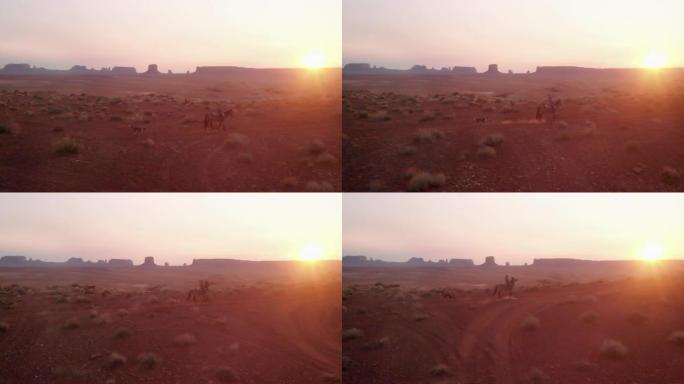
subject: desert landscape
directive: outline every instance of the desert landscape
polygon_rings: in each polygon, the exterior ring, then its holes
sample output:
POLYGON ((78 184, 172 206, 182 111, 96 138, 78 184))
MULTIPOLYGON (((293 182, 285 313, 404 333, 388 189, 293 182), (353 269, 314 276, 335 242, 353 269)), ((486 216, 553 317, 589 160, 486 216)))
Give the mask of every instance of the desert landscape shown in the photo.
POLYGON ((343 383, 617 383, 676 383, 684 381, 684 309, 680 297, 684 284, 684 264, 680 261, 589 261, 566 259, 538 259, 526 266, 498 266, 493 256, 480 265, 461 259, 430 262, 415 258, 407 262, 384 262, 357 256, 343 259, 343 383), (518 278, 511 294, 495 295, 494 287, 510 277, 518 278))
POLYGON ((256 69, 232 67, 198 67, 195 72, 179 74, 161 73, 156 65, 150 65, 145 73, 137 73, 133 67, 119 67, 96 70, 76 65, 70 70, 51 70, 9 63, 0 73, 0 191, 169 191, 203 192, 260 191, 339 191, 341 187, 340 160, 340 69, 256 69))
POLYGON ((152 258, 147 258, 143 264, 134 266, 132 261, 123 259, 89 262, 76 257, 64 262, 41 262, 23 257, 9 256, 0 260, 0 383, 8 383, 338 383, 340 379, 340 261, 300 262, 296 261, 264 262, 233 260, 197 259, 187 266, 157 266, 152 258))
POLYGON ((681 149, 684 144, 684 69, 599 69, 572 67, 539 67, 532 73, 507 73, 492 64, 487 72, 478 73, 475 68, 457 67, 438 69, 416 66, 409 70, 392 70, 364 64, 347 64, 343 77, 343 187, 345 191, 446 191, 499 192, 683 191, 684 153, 681 149))

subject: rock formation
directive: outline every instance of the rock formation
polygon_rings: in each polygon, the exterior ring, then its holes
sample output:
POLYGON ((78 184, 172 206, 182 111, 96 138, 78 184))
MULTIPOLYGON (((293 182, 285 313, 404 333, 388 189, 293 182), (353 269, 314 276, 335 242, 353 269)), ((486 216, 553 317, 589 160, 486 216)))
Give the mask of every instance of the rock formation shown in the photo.
POLYGON ((474 263, 472 259, 457 259, 453 258, 449 260, 449 264, 450 266, 459 267, 470 267, 474 266, 474 263))
POLYGON ((425 263, 425 260, 423 258, 419 257, 412 257, 406 262, 409 264, 421 264, 425 263))
POLYGON ((71 257, 73 258, 69 258, 66 262, 66 264, 79 264, 79 265, 84 263, 83 259, 79 257, 71 257))
POLYGON ((147 66, 149 67, 148 68, 146 72, 144 72, 144 74, 149 75, 156 75, 160 74, 159 70, 158 69, 158 65, 156 64, 151 64, 147 66))
POLYGON ((22 264, 27 263, 27 258, 24 256, 3 256, 0 260, 0 264, 22 264))
POLYGON ((349 63, 344 66, 343 71, 348 72, 370 72, 371 70, 371 65, 367 63, 349 63))
POLYGON ((365 256, 343 256, 342 261, 343 264, 348 265, 346 264, 352 265, 357 264, 363 264, 368 262, 368 258, 365 256))
POLYGON ((156 265, 154 258, 155 257, 149 257, 149 256, 144 258, 144 261, 141 266, 144 267, 155 267, 156 265))
POLYGON ((498 64, 491 64, 488 66, 488 70, 484 73, 487 74, 500 74, 501 72, 499 71, 498 64))
POLYGON ((88 71, 87 67, 83 65, 75 65, 68 71, 73 72, 79 72, 88 71))
POLYGON ((27 72, 31 71, 31 66, 30 64, 22 63, 18 64, 12 63, 8 64, 6 64, 3 69, 4 71, 13 72, 27 72))
POLYGON ((111 73, 117 75, 136 75, 137 73, 136 69, 133 67, 124 67, 116 66, 111 69, 111 73))
POLYGON ((494 256, 487 256, 483 265, 481 266, 488 267, 493 267, 497 266, 494 256))
POLYGON ((110 259, 108 263, 109 266, 116 267, 131 267, 134 265, 133 264, 132 260, 128 259, 110 259))

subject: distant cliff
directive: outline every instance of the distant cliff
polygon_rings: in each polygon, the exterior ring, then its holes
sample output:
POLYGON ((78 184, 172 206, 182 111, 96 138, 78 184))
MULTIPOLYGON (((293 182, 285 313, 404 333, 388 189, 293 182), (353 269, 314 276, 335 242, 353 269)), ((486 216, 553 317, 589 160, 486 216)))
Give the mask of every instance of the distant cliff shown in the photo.
POLYGON ((411 68, 407 70, 390 69, 383 67, 377 67, 367 63, 349 63, 344 66, 343 73, 350 74, 370 75, 373 74, 394 74, 398 75, 405 74, 443 75, 470 75, 477 74, 477 71, 475 67, 454 66, 455 67, 444 67, 440 69, 430 68, 424 65, 415 65, 411 68))

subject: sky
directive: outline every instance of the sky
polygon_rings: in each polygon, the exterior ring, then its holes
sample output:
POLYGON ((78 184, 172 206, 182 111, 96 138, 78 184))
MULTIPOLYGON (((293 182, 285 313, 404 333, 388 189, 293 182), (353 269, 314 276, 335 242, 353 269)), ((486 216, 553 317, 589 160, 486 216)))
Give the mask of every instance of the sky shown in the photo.
POLYGON ((363 255, 387 261, 405 261, 411 257, 420 257, 434 261, 447 258, 469 258, 481 264, 486 256, 495 256, 498 263, 523 264, 537 258, 568 257, 593 260, 640 259, 646 249, 661 248, 663 252, 662 259, 680 259, 684 257, 684 194, 640 194, 628 193, 606 194, 532 194, 464 193, 438 194, 345 194, 343 198, 343 255, 363 255))
POLYGON ((684 0, 486 0, 343 0, 343 63, 364 62, 391 68, 406 69, 417 63, 439 68, 450 66, 474 66, 483 72, 488 64, 497 63, 501 70, 526 71, 544 65, 573 65, 591 67, 640 67, 648 56, 659 52, 667 58, 666 65, 684 67, 684 22, 684 0))
POLYGON ((27 194, 6 194, 0 194, 0 255, 21 255, 46 261, 64 261, 70 257, 81 257, 87 260, 130 258, 137 264, 146 256, 153 256, 158 265, 166 261, 175 266, 192 262, 192 258, 232 258, 248 260, 290 260, 299 258, 301 250, 316 247, 322 250, 324 259, 341 259, 341 196, 337 194, 243 194, 239 193, 221 194, 53 194, 49 193, 27 194))
POLYGON ((104 1, 82 0, 3 0, 0 9, 0 66, 12 62, 28 63, 47 68, 66 69, 76 64, 97 68, 116 66, 134 66, 140 71, 145 70, 148 64, 156 63, 162 71, 184 72, 203 65, 231 65, 253 67, 301 67, 306 56, 315 53, 325 56, 325 66, 341 66, 341 0, 128 0, 104 1))

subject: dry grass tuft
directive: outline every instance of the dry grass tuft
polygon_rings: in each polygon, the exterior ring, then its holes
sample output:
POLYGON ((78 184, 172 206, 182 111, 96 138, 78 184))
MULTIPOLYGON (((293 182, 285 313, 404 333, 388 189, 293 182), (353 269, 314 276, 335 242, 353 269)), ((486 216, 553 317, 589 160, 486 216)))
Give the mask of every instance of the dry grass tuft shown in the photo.
POLYGON ((10 330, 10 324, 6 322, 2 321, 4 322, 0 322, 0 333, 4 333, 10 330))
POLYGON ((161 362, 161 358, 157 355, 153 353, 147 352, 149 353, 143 353, 137 356, 137 360, 140 364, 142 368, 150 370, 155 368, 161 362))
POLYGON ((216 377, 220 382, 225 383, 231 383, 237 381, 237 375, 231 368, 227 367, 224 366, 217 369, 216 373, 216 377))
POLYGON ((548 382, 549 378, 548 377, 544 372, 537 368, 532 368, 528 376, 528 379, 529 383, 534 384, 543 384, 547 382, 548 382))
POLYGON ((185 347, 193 345, 197 343, 197 338, 193 335, 188 333, 184 333, 184 334, 179 335, 174 338, 174 344, 185 347))
POLYGON ((479 146, 477 150, 476 155, 481 158, 492 158, 496 157, 497 153, 497 151, 494 147, 488 146, 479 146))
POLYGON ((107 361, 107 365, 110 369, 114 369, 122 366, 126 364, 127 360, 128 359, 124 356, 118 353, 114 352, 112 352, 108 358, 107 361))
POLYGON ((351 328, 344 330, 342 333, 342 339, 343 341, 354 340, 362 337, 364 332, 357 328, 351 328))
POLYGON ((363 349, 370 350, 376 350, 384 348, 389 342, 389 338, 388 337, 385 337, 366 343, 363 345, 363 349))
POLYGON ((590 324, 594 324, 597 322, 598 318, 598 314, 594 311, 588 311, 586 312, 585 312, 580 315, 580 319, 583 323, 590 324))
POLYGON ((684 347, 684 330, 679 330, 674 332, 669 336, 668 340, 672 343, 678 346, 683 347, 684 347))
POLYGON ((60 139, 53 143, 53 150, 56 154, 61 155, 73 155, 78 154, 80 150, 80 146, 76 139, 69 137, 65 137, 60 139))
POLYGON ((120 327, 115 330, 114 335, 114 339, 117 340, 124 340, 130 337, 131 335, 131 331, 129 328, 125 327, 120 327))
POLYGON ((537 330, 540 326, 540 320, 536 317, 532 315, 528 315, 521 323, 520 325, 523 330, 528 331, 533 331, 537 330))
POLYGON ((451 374, 451 369, 450 371, 449 367, 444 364, 440 364, 433 366, 430 371, 431 376, 438 377, 442 377, 447 376, 451 374))
POLYGON ((413 142, 417 144, 429 144, 434 142, 441 138, 445 137, 444 136, 443 132, 438 130, 421 128, 414 134, 413 138, 413 142))
POLYGON ((661 172, 661 178, 664 183, 670 185, 674 185, 679 183, 681 179, 681 175, 679 171, 674 168, 669 166, 665 166, 661 172))
POLYGON ((75 319, 69 319, 62 325, 62 329, 67 330, 74 330, 80 328, 80 323, 75 319))
POLYGON ((610 359, 616 359, 614 360, 622 359, 628 355, 628 349, 622 343, 616 340, 612 339, 604 340, 601 346, 600 351, 603 356, 610 359))
POLYGON ((407 145, 400 147, 399 152, 400 155, 406 156, 410 156, 415 154, 417 150, 415 146, 407 145))
POLYGON ((314 155, 319 155, 325 152, 326 148, 324 142, 318 139, 314 139, 316 140, 312 140, 307 146, 306 149, 309 154, 314 155))
POLYGON ((238 133, 230 133, 224 143, 226 149, 234 149, 244 147, 249 145, 249 139, 246 135, 238 133))
POLYGON ((423 192, 428 190, 431 188, 438 188, 442 186, 446 183, 446 176, 441 173, 436 174, 432 174, 428 172, 419 171, 412 175, 408 183, 408 191, 413 192, 423 192))
POLYGON ((316 163, 320 165, 326 165, 324 166, 335 165, 337 162, 337 158, 331 154, 326 152, 321 154, 316 157, 316 163))
POLYGON ((481 146, 497 147, 504 143, 504 137, 502 134, 498 133, 494 133, 486 136, 480 139, 479 144, 480 147, 481 146))
POLYGON ((332 184, 328 182, 321 182, 311 181, 306 183, 305 188, 307 191, 312 192, 333 192, 334 188, 332 184))
POLYGON ((413 316, 414 321, 419 322, 427 320, 430 318, 430 315, 429 315, 425 313, 418 313, 413 316))

